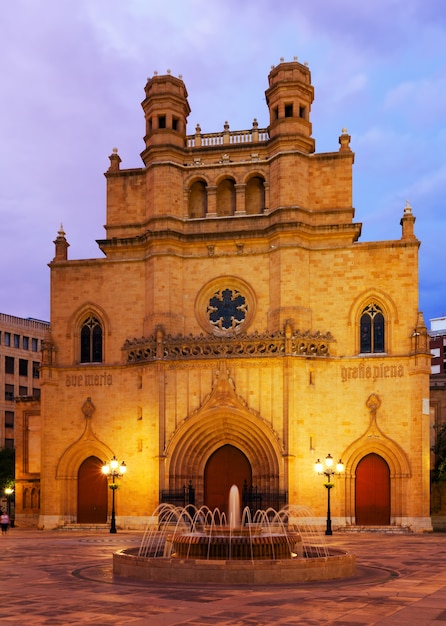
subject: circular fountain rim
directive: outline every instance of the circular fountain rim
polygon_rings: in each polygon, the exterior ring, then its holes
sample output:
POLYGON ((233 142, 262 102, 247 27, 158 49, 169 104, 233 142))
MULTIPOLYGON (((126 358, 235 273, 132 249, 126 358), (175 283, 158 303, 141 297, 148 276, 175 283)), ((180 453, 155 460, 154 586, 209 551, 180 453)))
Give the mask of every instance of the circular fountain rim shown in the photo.
POLYGON ((331 580, 353 576, 356 571, 356 558, 354 554, 343 550, 330 548, 328 557, 310 557, 279 560, 227 560, 181 559, 170 557, 145 557, 136 555, 136 548, 118 550, 113 555, 113 571, 114 575, 151 582, 172 583, 211 583, 236 585, 251 584, 284 584, 331 580))

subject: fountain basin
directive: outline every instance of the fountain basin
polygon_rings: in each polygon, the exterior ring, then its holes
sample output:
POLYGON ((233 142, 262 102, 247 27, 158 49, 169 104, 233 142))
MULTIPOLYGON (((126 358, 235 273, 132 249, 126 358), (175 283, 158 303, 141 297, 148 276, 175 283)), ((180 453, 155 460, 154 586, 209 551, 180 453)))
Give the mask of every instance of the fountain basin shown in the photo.
POLYGON ((328 580, 353 576, 356 569, 356 555, 331 548, 327 557, 311 556, 282 559, 234 560, 216 560, 148 557, 138 556, 138 548, 117 551, 113 556, 113 575, 151 582, 199 584, 207 583, 235 585, 246 584, 287 584, 328 580))
POLYGON ((291 533, 281 534, 269 534, 265 536, 258 533, 251 536, 243 529, 234 530, 216 534, 198 533, 185 533, 173 536, 168 536, 167 541, 173 548, 172 558, 219 560, 267 560, 272 559, 277 560, 290 559, 302 552, 301 546, 302 542, 300 535, 291 533))

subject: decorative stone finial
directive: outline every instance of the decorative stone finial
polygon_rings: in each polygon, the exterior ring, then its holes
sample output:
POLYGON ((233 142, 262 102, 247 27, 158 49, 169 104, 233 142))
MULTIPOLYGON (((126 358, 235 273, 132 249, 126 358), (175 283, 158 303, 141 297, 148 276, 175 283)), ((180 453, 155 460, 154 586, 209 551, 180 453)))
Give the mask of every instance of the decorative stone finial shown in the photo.
POLYGON ((117 149, 116 147, 112 149, 112 155, 109 156, 110 161, 110 165, 108 171, 109 172, 115 172, 119 171, 120 167, 121 159, 118 153, 118 147, 117 149))
POLYGON ((350 144, 351 138, 346 128, 344 128, 343 127, 341 136, 339 137, 339 141, 340 147, 339 152, 351 152, 350 144))
POLYGON ((404 215, 412 215, 412 208, 408 200, 406 200, 406 205, 404 209, 404 215))
POLYGON ((55 255, 53 259, 53 262, 63 261, 67 260, 67 252, 69 245, 65 237, 65 231, 64 233, 62 222, 56 238, 57 239, 53 242, 55 245, 55 255))
POLYGON ((403 216, 400 221, 400 225, 402 226, 402 240, 417 240, 414 232, 414 227, 416 219, 412 212, 412 208, 407 199, 406 201, 406 205, 403 212, 403 216))

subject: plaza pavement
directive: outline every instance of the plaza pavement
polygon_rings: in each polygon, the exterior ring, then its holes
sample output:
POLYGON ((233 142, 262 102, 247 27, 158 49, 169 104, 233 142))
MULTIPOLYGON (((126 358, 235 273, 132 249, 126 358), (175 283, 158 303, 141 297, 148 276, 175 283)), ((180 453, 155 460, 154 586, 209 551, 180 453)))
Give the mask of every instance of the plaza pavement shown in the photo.
POLYGON ((112 554, 116 549, 139 546, 142 532, 119 531, 114 535, 106 531, 42 531, 14 528, 0 538, 1 559, 0 564, 0 626, 51 625, 57 626, 70 624, 100 626, 200 626, 217 625, 222 626, 307 625, 366 626, 374 624, 389 626, 446 626, 446 534, 406 535, 370 533, 336 533, 327 539, 330 545, 348 549, 357 555, 357 575, 350 579, 317 583, 306 583, 287 586, 249 586, 189 585, 186 581, 180 585, 144 583, 112 576, 112 554))

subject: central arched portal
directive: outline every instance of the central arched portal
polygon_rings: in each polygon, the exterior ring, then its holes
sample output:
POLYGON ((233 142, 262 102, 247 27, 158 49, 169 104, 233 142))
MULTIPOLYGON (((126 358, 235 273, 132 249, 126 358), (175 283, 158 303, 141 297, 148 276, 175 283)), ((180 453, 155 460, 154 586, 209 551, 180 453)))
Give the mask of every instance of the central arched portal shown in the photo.
POLYGON ((244 483, 251 487, 252 481, 252 468, 246 456, 237 447, 230 445, 224 445, 215 451, 208 460, 205 467, 204 478, 204 503, 212 510, 216 508, 223 512, 228 513, 229 492, 232 485, 236 485, 239 489, 241 496, 244 483))

